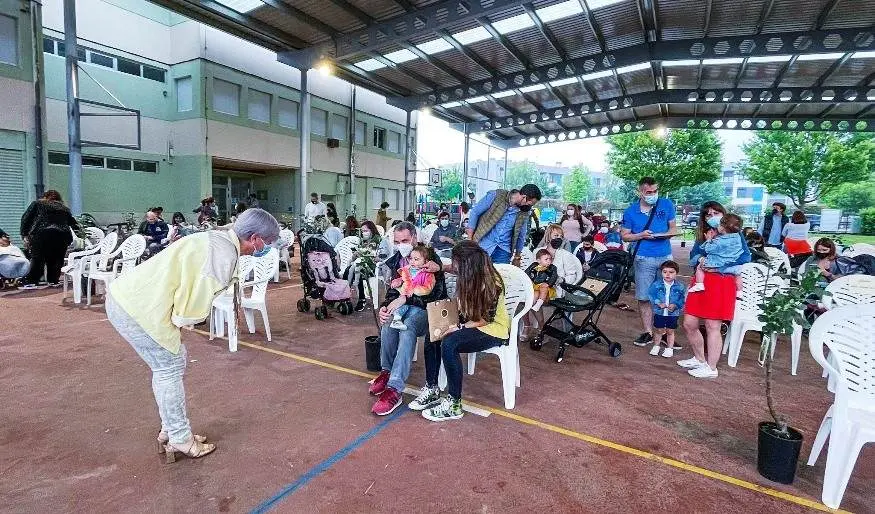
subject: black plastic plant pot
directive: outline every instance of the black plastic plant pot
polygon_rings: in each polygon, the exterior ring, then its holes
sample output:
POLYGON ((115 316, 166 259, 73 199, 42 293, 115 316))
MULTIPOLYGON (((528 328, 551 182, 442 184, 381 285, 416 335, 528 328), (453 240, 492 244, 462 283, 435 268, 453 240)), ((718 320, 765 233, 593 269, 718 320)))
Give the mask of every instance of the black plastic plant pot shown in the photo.
POLYGON ((776 424, 772 422, 760 422, 758 436, 758 471, 764 477, 772 481, 784 484, 791 484, 794 480, 803 438, 802 434, 793 428, 788 427, 788 434, 782 434, 776 424))
POLYGON ((381 341, 379 336, 367 336, 365 339, 365 345, 366 367, 368 371, 381 371, 381 341))

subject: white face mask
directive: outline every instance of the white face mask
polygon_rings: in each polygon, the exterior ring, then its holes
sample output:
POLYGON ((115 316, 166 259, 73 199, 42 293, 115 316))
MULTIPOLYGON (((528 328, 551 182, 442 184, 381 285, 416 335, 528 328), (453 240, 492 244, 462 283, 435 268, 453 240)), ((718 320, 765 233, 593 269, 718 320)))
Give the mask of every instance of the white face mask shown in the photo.
POLYGON ((447 227, 449 224, 449 220, 447 219, 444 219, 440 220, 440 226, 443 227, 447 227))
POLYGON ((362 230, 361 233, 362 238, 367 239, 369 239, 370 238, 372 234, 371 232, 366 230, 362 230))
POLYGON ((400 243, 396 245, 396 248, 403 258, 407 258, 413 250, 413 245, 409 243, 400 243))
POLYGON ((568 216, 574 216, 575 211, 573 210, 575 209, 567 209, 567 211, 566 211, 568 216))

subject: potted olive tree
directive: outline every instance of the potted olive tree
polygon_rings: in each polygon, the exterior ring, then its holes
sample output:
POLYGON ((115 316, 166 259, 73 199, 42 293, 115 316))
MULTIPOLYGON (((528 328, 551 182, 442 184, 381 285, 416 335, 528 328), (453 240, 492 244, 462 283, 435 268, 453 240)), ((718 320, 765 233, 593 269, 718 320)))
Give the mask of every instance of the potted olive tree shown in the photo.
MULTIPOLYGON (((767 404, 772 420, 759 423, 758 442, 758 470, 761 475, 775 482, 790 484, 794 479, 803 437, 799 431, 789 426, 789 418, 776 410, 773 394, 772 383, 773 348, 779 334, 791 334, 795 325, 805 328, 811 327, 802 312, 805 303, 817 301, 827 294, 820 283, 821 277, 819 268, 815 267, 803 276, 799 283, 784 290, 779 290, 772 295, 764 294, 764 299, 760 306, 762 311, 758 319, 763 323, 762 340, 759 356, 759 360, 766 372, 765 388, 767 404)), ((766 290, 769 286, 769 276, 766 280, 766 290)))
MULTIPOLYGON (((371 288, 371 278, 376 277, 377 261, 377 250, 372 243, 364 242, 356 249, 357 261, 356 270, 353 272, 362 275, 355 280, 363 280, 364 288, 369 300, 373 298, 373 292, 371 288)), ((381 367, 380 360, 380 356, 381 342, 379 334, 381 329, 377 315, 377 305, 373 305, 371 310, 378 335, 365 337, 365 346, 366 366, 369 371, 380 371, 381 367)))

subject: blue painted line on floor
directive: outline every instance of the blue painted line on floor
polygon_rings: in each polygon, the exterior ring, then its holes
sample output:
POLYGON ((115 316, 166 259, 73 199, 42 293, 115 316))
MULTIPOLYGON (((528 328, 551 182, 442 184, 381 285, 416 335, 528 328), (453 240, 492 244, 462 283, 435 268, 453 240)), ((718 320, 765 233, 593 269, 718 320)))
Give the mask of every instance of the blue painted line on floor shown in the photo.
POLYGON ((363 444, 374 437, 396 420, 409 409, 403 404, 396 412, 337 452, 312 468, 294 482, 288 485, 275 495, 262 503, 252 510, 249 514, 261 514, 269 511, 285 498, 292 494, 329 469, 363 444))

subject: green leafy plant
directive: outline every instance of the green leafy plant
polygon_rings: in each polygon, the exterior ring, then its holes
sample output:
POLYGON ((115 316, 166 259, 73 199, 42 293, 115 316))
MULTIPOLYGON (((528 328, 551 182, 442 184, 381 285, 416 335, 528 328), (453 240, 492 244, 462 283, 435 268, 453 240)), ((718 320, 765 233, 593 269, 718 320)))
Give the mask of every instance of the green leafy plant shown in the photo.
MULTIPOLYGON (((370 282, 371 277, 376 276, 376 272, 378 261, 377 255, 378 247, 377 243, 372 239, 366 240, 359 235, 361 243, 355 250, 355 255, 357 259, 356 265, 356 272, 361 274, 361 278, 364 282, 364 286, 369 299, 373 298, 370 282)), ((371 309, 374 319, 375 325, 378 331, 380 330, 380 325, 377 318, 376 309, 371 309)))
POLYGON ((859 215, 861 216, 861 233, 868 235, 875 235, 875 207, 870 207, 859 211, 859 215))
MULTIPOLYGON (((766 397, 769 412, 782 435, 789 436, 788 427, 790 422, 786 416, 776 411, 772 391, 772 348, 779 334, 791 334, 796 324, 805 329, 810 328, 810 324, 803 314, 803 310, 805 303, 819 300, 828 294, 822 286, 822 279, 819 267, 815 266, 800 279, 798 284, 785 289, 780 289, 769 296, 769 290, 771 276, 767 275, 763 301, 759 306, 762 311, 758 318, 763 325, 762 334, 763 334, 759 357, 760 362, 766 369, 766 397)), ((779 275, 786 280, 787 276, 779 275)))

